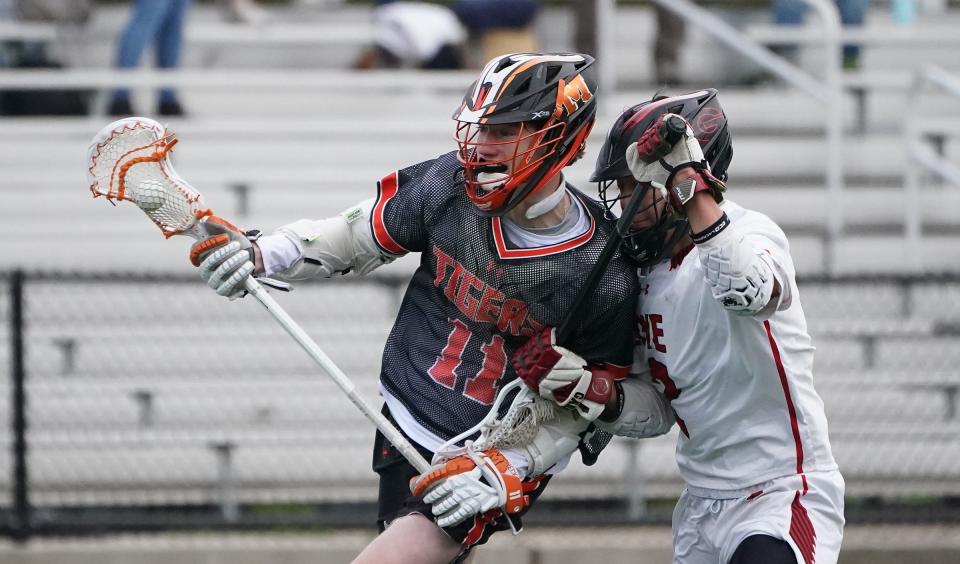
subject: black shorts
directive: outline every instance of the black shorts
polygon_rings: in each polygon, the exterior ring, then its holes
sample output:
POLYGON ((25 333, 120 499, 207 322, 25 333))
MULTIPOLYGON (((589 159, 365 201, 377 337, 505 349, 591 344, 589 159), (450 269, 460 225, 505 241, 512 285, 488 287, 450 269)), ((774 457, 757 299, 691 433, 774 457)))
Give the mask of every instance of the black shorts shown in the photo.
MULTIPOLYGON (((430 505, 424 502, 421 497, 414 497, 410 491, 410 479, 420 474, 387 439, 378 430, 374 443, 373 470, 380 475, 377 524, 380 532, 394 519, 414 513, 419 513, 433 520, 430 505)), ((523 482, 524 488, 531 502, 521 513, 505 516, 500 509, 495 509, 451 527, 442 527, 446 534, 464 547, 465 552, 472 547, 485 543, 494 532, 502 530, 510 530, 510 520, 518 531, 522 528, 521 516, 527 512, 545 488, 551 476, 543 476, 523 482)), ((433 453, 417 447, 427 460, 432 459, 433 453)), ((392 421, 385 407, 383 413, 392 421)))

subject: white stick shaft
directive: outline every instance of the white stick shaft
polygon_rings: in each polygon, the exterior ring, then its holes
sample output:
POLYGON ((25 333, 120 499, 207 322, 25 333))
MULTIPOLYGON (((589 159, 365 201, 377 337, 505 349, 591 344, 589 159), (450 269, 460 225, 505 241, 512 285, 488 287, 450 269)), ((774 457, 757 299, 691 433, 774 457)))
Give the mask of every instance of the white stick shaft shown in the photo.
POLYGON ((426 473, 431 466, 419 452, 383 415, 364 400, 357 391, 355 385, 321 349, 312 339, 267 292, 253 277, 247 277, 245 285, 245 289, 259 301, 274 317, 288 333, 323 369, 365 416, 375 424, 377 428, 403 455, 420 473, 426 473))

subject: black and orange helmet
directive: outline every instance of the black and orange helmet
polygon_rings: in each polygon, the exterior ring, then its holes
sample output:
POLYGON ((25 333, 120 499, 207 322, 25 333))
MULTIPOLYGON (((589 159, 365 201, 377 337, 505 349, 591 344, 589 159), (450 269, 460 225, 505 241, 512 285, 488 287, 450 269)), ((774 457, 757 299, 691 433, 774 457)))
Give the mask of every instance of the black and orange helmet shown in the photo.
POLYGON ((592 67, 594 59, 587 55, 572 53, 519 53, 497 57, 489 62, 467 92, 462 103, 452 117, 457 122, 456 137, 459 146, 458 157, 463 166, 466 192, 482 214, 503 215, 531 193, 537 191, 582 153, 586 139, 595 122, 597 82, 592 67), (512 138, 491 141, 480 135, 484 128, 503 124, 521 124, 518 133, 512 138), (506 157, 491 160, 482 154, 489 145, 513 146, 506 157))

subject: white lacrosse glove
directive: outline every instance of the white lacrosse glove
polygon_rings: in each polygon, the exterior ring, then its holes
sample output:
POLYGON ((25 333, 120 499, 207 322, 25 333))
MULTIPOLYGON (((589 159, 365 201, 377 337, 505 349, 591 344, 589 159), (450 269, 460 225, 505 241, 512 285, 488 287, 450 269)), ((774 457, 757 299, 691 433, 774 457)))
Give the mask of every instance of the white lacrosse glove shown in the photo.
MULTIPOLYGON (((199 275, 219 295, 234 299, 244 296, 246 279, 254 273, 255 256, 252 242, 260 236, 260 231, 244 232, 229 222, 217 216, 208 216, 200 226, 207 237, 191 246, 190 259, 192 264, 199 267, 199 275)), ((289 290, 289 285, 262 277, 260 281, 276 289, 289 290)))
POLYGON ((193 244, 190 250, 190 260, 193 265, 198 267, 201 278, 219 295, 234 299, 243 294, 245 279, 253 273, 255 257, 252 244, 244 232, 229 222, 217 216, 209 216, 199 226, 207 237, 193 244))
POLYGON ((648 378, 629 378, 616 383, 618 390, 618 407, 616 412, 596 421, 597 427, 614 435, 640 439, 659 436, 668 432, 676 420, 676 416, 665 394, 657 389, 648 378))
POLYGON ((595 420, 603 411, 613 392, 613 376, 595 367, 590 367, 584 359, 575 353, 556 344, 556 330, 547 326, 541 333, 532 337, 515 351, 511 360, 518 377, 532 390, 536 391, 540 396, 553 401, 561 406, 571 406, 583 417, 588 420, 595 420))
POLYGON ((466 454, 436 465, 430 471, 411 480, 411 491, 416 496, 422 496, 424 501, 430 504, 437 523, 441 527, 452 526, 496 508, 500 508, 506 514, 517 514, 529 505, 529 498, 523 491, 522 478, 500 450, 491 449, 483 452, 468 450, 466 454))
POLYGON ((625 154, 627 163, 635 179, 641 183, 648 183, 661 191, 669 193, 671 201, 676 211, 682 211, 684 205, 690 201, 696 192, 709 191, 716 201, 721 201, 724 184, 710 173, 709 163, 705 159, 702 149, 692 129, 685 119, 677 114, 668 113, 663 115, 641 135, 637 142, 629 145, 625 154), (697 173, 691 178, 676 183, 672 182, 677 173, 684 168, 693 168, 697 173))

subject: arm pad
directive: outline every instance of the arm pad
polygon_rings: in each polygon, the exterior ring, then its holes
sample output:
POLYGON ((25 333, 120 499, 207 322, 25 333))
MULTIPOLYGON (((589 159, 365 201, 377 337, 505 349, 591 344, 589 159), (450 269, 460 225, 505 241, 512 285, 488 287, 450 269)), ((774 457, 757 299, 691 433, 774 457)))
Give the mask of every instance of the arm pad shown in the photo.
POLYGON ((541 425, 532 441, 528 444, 516 449, 508 449, 518 451, 526 460, 525 475, 529 477, 542 474, 577 451, 581 435, 591 426, 591 421, 575 415, 572 410, 560 409, 557 417, 541 425))
POLYGON ((651 382, 642 378, 629 378, 618 383, 619 391, 622 395, 622 410, 616 419, 612 421, 596 420, 597 426, 601 429, 615 435, 636 438, 650 438, 665 434, 673 426, 675 419, 674 413, 665 396, 655 388, 651 382))
MULTIPOLYGON (((755 247, 733 223, 728 226, 710 239, 698 244, 700 261, 705 271, 705 280, 710 287, 714 298, 726 309, 742 315, 756 315, 771 305, 776 279, 773 262, 766 251, 755 247)), ((784 286, 781 282, 781 301, 784 286)))
POLYGON ((301 220, 279 228, 277 232, 296 244, 300 252, 300 257, 277 274, 284 279, 301 279, 317 277, 329 277, 337 273, 345 274, 351 271, 361 274, 365 274, 384 264, 391 262, 393 258, 384 255, 376 244, 371 230, 369 218, 374 201, 369 199, 333 217, 321 220, 301 220))

